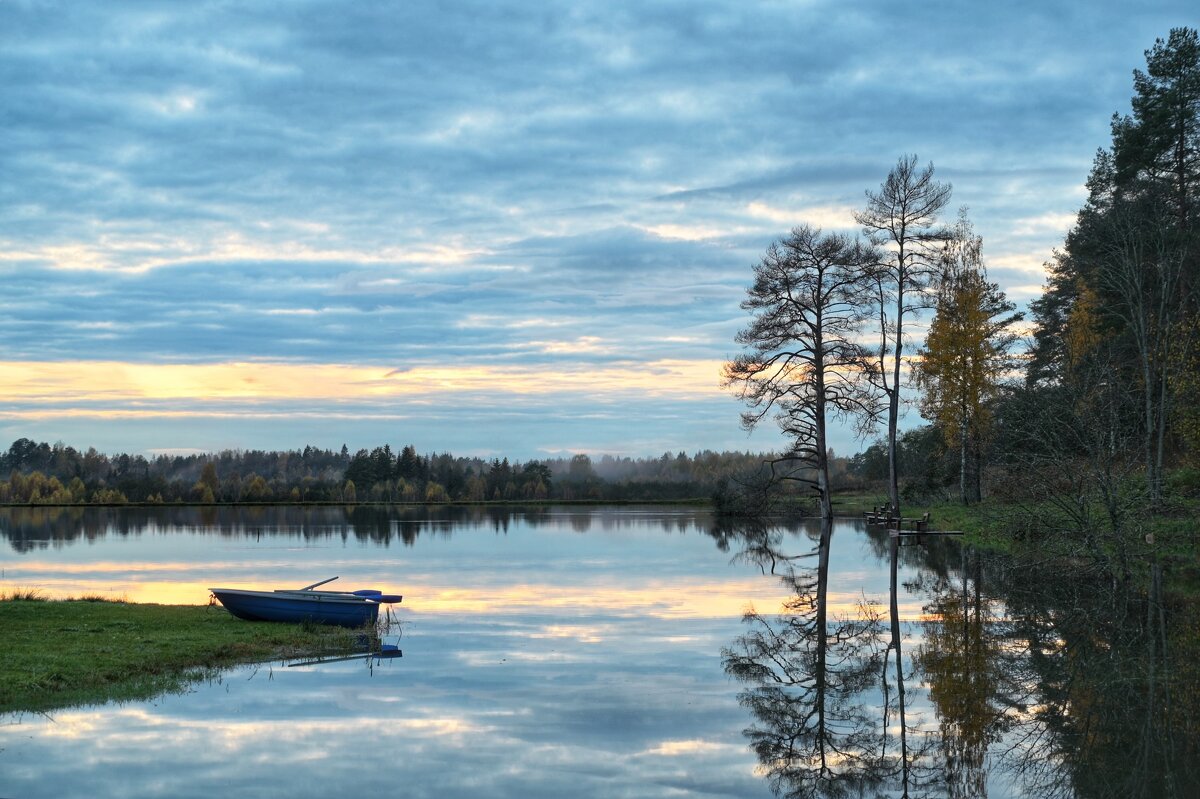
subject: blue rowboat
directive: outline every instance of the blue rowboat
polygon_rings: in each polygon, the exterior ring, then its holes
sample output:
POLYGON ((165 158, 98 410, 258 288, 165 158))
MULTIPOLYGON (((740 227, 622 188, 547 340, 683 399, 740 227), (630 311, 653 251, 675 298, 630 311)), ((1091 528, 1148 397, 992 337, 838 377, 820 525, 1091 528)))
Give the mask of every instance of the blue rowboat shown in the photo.
POLYGON ((304 621, 350 627, 358 627, 373 624, 377 621, 380 604, 399 603, 403 597, 369 589, 351 592, 319 591, 313 589, 338 578, 334 577, 301 589, 281 589, 273 591, 260 591, 226 588, 210 588, 211 593, 233 616, 248 620, 299 623, 304 621))

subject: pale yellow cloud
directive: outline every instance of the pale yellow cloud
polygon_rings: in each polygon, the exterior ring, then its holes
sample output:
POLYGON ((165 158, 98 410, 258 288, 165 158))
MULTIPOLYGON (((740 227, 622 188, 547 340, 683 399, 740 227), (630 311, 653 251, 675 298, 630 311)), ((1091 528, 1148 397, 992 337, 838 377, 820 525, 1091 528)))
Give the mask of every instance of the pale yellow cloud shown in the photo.
POLYGON ((1008 253, 988 256, 986 259, 989 270, 1000 269, 1006 269, 1040 277, 1045 274, 1045 263, 1047 255, 1043 250, 1026 253, 1008 253))
MULTIPOLYGON (((40 729, 38 734, 50 739, 73 740, 93 737, 110 722, 120 728, 130 727, 131 732, 123 733, 122 739, 127 745, 141 737, 148 747, 164 736, 162 730, 169 727, 172 741, 180 746, 213 747, 223 751, 244 753, 246 747, 265 740, 298 741, 325 736, 349 737, 361 733, 361 722, 353 718, 306 719, 302 722, 294 719, 279 723, 257 718, 250 722, 207 719, 203 720, 161 715, 135 705, 123 707, 106 707, 101 711, 68 709, 55 713, 53 722, 40 729)), ((452 716, 409 703, 404 716, 389 718, 388 731, 398 736, 460 738, 465 735, 493 732, 493 726, 478 723, 464 716, 452 716)), ((288 747, 271 757, 285 756, 293 761, 325 757, 320 747, 288 747)))
POLYGON ((774 207, 759 201, 747 204, 746 211, 752 216, 790 227, 807 224, 823 228, 838 229, 850 229, 858 227, 853 216, 857 209, 850 206, 822 205, 787 208, 774 207))
MULTIPOLYGON (((268 403, 276 401, 371 402, 390 400, 434 400, 441 396, 477 393, 529 396, 586 392, 591 396, 636 394, 656 397, 701 398, 719 395, 720 360, 661 360, 642 362, 621 362, 605 365, 578 364, 549 366, 423 365, 397 369, 375 366, 265 362, 235 362, 212 364, 151 364, 110 361, 0 361, 0 393, 8 402, 26 405, 45 404, 45 409, 27 407, 0 412, 0 418, 26 418, 30 415, 189 415, 197 409, 169 408, 171 402, 206 403, 211 411, 220 412, 222 403, 268 403), (140 402, 155 402, 155 408, 135 407, 140 402)), ((587 337, 567 342, 539 342, 543 350, 557 352, 595 352, 604 348, 600 340, 587 337)), ((286 413, 286 409, 263 407, 265 413, 286 413)))
POLYGON ((1021 236, 1052 233, 1064 236, 1079 221, 1076 213, 1045 212, 1040 215, 1020 218, 1013 221, 1012 228, 1012 234, 1021 236))
POLYGON ((723 750, 740 751, 741 747, 698 739, 687 739, 685 740, 671 740, 663 741, 654 747, 645 750, 640 754, 671 757, 704 753, 712 753, 723 750))
POLYGON ((650 225, 635 225, 635 227, 659 238, 689 241, 700 241, 738 234, 748 230, 742 227, 718 227, 706 225, 685 225, 669 223, 650 225))
POLYGON ((581 353, 598 354, 611 353, 616 351, 616 347, 604 343, 603 339, 593 336, 580 336, 573 340, 545 341, 537 341, 529 342, 530 346, 535 347, 538 351, 549 354, 577 354, 581 353))
POLYGON ((520 329, 560 327, 576 324, 578 320, 570 318, 552 318, 546 317, 512 318, 491 314, 469 314, 455 323, 455 328, 466 329, 520 329))
MULTIPOLYGON (((67 270, 106 270, 136 273, 170 265, 215 261, 260 261, 283 260, 313 263, 353 263, 366 267, 380 265, 407 265, 412 274, 431 274, 473 261, 489 252, 479 248, 440 244, 425 246, 384 247, 364 250, 340 246, 335 237, 327 236, 327 226, 291 220, 288 227, 317 238, 315 243, 291 239, 276 241, 248 236, 239 231, 213 230, 209 235, 185 238, 162 234, 132 236, 122 233, 105 233, 92 240, 24 248, 11 241, 0 241, 0 261, 41 261, 53 268, 67 270)), ((269 223, 257 227, 272 230, 277 226, 269 223)))

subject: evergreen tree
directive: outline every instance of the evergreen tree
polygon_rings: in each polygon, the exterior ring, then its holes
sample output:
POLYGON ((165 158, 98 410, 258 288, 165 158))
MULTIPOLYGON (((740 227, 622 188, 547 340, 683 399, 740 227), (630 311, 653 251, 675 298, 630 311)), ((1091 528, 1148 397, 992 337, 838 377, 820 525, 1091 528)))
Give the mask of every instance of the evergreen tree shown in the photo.
POLYGON ((1172 212, 1180 228, 1190 228, 1195 217, 1197 194, 1200 190, 1200 37, 1194 28, 1174 28, 1166 40, 1157 39, 1154 46, 1146 52, 1147 70, 1134 70, 1134 96, 1131 101, 1133 116, 1113 116, 1113 147, 1117 183, 1125 188, 1146 184, 1160 186, 1169 198, 1172 212))
POLYGON ((1180 415, 1177 410, 1200 399, 1191 392, 1185 373, 1200 342, 1196 319, 1200 304, 1200 237, 1195 223, 1197 190, 1200 186, 1200 42, 1194 29, 1178 28, 1146 52, 1147 72, 1134 71, 1133 115, 1114 116, 1111 148, 1098 152, 1088 181, 1089 197, 1050 275, 1046 295, 1034 305, 1035 345, 1028 378, 1030 385, 1070 382, 1076 372, 1100 388, 1116 383, 1137 391, 1139 412, 1123 422, 1140 434, 1142 465, 1151 502, 1160 499, 1162 475, 1172 441, 1171 421, 1180 415), (1091 366, 1079 371, 1090 359, 1111 372, 1107 381, 1096 381, 1091 366))

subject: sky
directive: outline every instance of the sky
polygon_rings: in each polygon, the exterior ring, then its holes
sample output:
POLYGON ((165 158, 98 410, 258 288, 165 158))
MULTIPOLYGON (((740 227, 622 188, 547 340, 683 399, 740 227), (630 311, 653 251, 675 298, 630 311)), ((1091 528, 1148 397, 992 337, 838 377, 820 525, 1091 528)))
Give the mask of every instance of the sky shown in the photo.
MULTIPOLYGON (((769 244, 802 222, 854 234, 853 216, 903 153, 915 154, 955 187, 951 211, 965 205, 983 242, 990 275, 1020 304, 1038 296, 1045 264, 1072 224, 1095 151, 1108 143, 1111 114, 1128 112, 1133 70, 1170 27, 1198 24, 1194 2, 1042 2, 901 4, 880 2, 290 2, 0 2, 0 447, 21 436, 104 451, 145 453, 415 444, 419 451, 518 457, 775 449, 783 440, 769 423, 749 435, 739 427, 740 404, 718 377, 749 314, 740 308, 754 265, 769 244)), ((839 454, 864 448, 846 429, 832 441, 839 454)))

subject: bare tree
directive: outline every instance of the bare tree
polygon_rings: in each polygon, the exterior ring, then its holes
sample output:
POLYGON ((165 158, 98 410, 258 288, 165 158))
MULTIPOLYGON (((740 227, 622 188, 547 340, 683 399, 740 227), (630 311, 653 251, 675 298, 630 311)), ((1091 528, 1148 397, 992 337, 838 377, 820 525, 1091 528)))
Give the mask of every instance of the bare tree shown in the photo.
POLYGON ((827 431, 827 415, 873 420, 877 412, 872 393, 863 377, 870 364, 866 352, 855 340, 864 320, 862 296, 873 265, 880 258, 873 249, 843 235, 823 235, 817 227, 799 226, 780 242, 772 244, 754 269, 755 279, 742 306, 754 315, 751 324, 737 335, 737 342, 748 347, 745 353, 725 365, 723 385, 736 386, 751 409, 742 415, 743 426, 749 430, 773 412, 791 443, 787 451, 772 463, 773 474, 779 466, 778 479, 797 480, 811 485, 818 491, 821 517, 831 518, 827 431))
POLYGON ((932 163, 920 170, 915 154, 901 157, 877 192, 867 191, 867 207, 854 217, 871 241, 887 254, 876 263, 874 298, 880 336, 878 353, 874 367, 869 372, 888 401, 889 502, 894 513, 900 513, 896 440, 900 401, 900 388, 906 319, 930 304, 929 288, 937 274, 940 249, 951 233, 937 226, 937 216, 951 199, 951 185, 934 181, 932 163))

